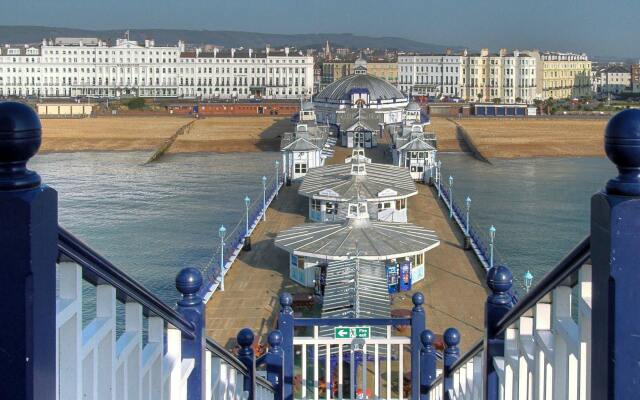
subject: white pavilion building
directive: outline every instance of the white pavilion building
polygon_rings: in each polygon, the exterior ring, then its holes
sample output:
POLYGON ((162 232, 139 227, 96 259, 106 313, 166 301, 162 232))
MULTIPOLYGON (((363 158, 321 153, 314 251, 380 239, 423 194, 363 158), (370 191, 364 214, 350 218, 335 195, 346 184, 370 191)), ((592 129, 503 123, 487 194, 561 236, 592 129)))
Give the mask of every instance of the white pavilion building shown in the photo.
POLYGON ((409 172, 404 168, 386 164, 371 163, 371 159, 365 158, 363 149, 354 149, 351 157, 347 158, 345 164, 329 165, 310 170, 303 180, 299 190, 299 194, 309 198, 309 220, 322 222, 343 220, 347 214, 347 205, 355 199, 359 199, 367 202, 371 219, 392 222, 407 222, 407 202, 408 198, 417 194, 417 188, 409 172))
POLYGON ((280 147, 282 154, 282 167, 284 175, 288 182, 292 180, 297 180, 305 176, 310 169, 324 165, 325 160, 333 155, 333 148, 337 140, 331 134, 329 125, 320 125, 316 120, 315 112, 312 104, 307 102, 301 105, 298 122, 296 124, 294 132, 287 132, 283 134, 280 147))
POLYGON ((341 261, 357 258, 362 260, 377 261, 384 265, 396 265, 400 264, 408 266, 412 282, 417 282, 425 278, 425 256, 428 251, 440 245, 436 232, 412 224, 375 221, 370 220, 366 202, 362 201, 347 205, 347 215, 345 221, 326 223, 306 223, 281 232, 276 236, 275 245, 289 253, 290 278, 301 285, 308 287, 314 287, 318 271, 333 261, 341 261))

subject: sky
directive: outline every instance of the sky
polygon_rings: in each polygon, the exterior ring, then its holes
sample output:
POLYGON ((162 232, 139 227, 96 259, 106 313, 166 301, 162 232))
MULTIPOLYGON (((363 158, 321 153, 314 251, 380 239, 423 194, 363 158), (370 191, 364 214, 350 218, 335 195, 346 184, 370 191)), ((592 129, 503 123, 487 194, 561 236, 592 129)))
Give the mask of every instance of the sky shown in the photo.
POLYGON ((574 51, 586 52, 593 56, 640 58, 640 0, 403 0, 128 0, 0 0, 0 25, 40 25, 58 27, 97 29, 162 28, 206 30, 232 30, 277 33, 351 33, 372 36, 397 36, 429 43, 473 48, 538 48, 543 50, 574 51))

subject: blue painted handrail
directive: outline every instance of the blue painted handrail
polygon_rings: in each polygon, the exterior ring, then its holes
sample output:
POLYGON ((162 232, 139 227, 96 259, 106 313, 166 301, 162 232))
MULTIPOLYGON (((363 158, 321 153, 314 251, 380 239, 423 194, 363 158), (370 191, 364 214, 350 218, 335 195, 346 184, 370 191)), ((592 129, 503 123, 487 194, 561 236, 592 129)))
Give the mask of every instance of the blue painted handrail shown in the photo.
POLYGON ((195 334, 193 325, 175 310, 167 305, 142 285, 114 265, 77 238, 63 228, 59 226, 58 241, 58 248, 61 260, 68 259, 76 263, 82 267, 83 279, 94 285, 107 283, 115 288, 118 299, 124 302, 132 300, 142 305, 145 315, 156 315, 180 330, 188 339, 193 339, 195 334))

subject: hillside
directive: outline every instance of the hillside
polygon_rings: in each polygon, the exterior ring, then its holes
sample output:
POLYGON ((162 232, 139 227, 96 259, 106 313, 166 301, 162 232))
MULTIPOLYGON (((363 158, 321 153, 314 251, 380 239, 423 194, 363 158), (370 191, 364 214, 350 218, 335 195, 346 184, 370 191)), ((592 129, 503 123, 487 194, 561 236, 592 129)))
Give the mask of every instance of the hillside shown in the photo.
MULTIPOLYGON (((174 45, 179 39, 194 45, 207 44, 213 44, 225 47, 239 47, 260 48, 269 44, 274 47, 291 46, 301 48, 320 47, 328 40, 333 47, 388 49, 397 49, 406 51, 427 52, 442 52, 448 47, 460 50, 460 46, 447 46, 421 42, 397 37, 375 37, 363 36, 346 33, 290 34, 279 34, 233 31, 186 30, 166 29, 154 29, 130 29, 130 37, 134 40, 142 41, 146 38, 154 38, 157 45, 166 44, 174 45)), ((93 30, 69 28, 34 26, 0 26, 0 40, 4 43, 33 43, 40 42, 43 38, 66 37, 98 37, 105 40, 112 41, 122 36, 126 29, 116 30, 93 30)))

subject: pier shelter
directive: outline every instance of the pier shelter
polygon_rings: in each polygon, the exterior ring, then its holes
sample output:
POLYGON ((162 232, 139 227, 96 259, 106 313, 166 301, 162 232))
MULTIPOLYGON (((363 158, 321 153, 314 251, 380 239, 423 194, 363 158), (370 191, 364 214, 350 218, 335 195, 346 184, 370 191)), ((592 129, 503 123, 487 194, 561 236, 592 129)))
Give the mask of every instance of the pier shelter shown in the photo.
POLYGON ((408 223, 400 223, 373 221, 369 218, 366 201, 348 203, 346 220, 340 222, 306 223, 280 232, 276 237, 275 246, 289 252, 290 279, 304 286, 313 287, 318 274, 329 262, 346 260, 356 258, 363 260, 377 261, 384 265, 395 266, 403 265, 408 267, 410 283, 422 280, 425 275, 425 256, 427 252, 441 244, 436 232, 408 223))
POLYGON ((379 136, 383 130, 384 125, 382 115, 373 110, 350 109, 337 112, 337 125, 339 129, 339 137, 340 143, 343 147, 352 148, 358 147, 367 148, 377 147, 379 136))
POLYGON ((368 203, 371 219, 390 222, 407 222, 407 202, 408 198, 417 194, 416 186, 409 172, 404 168, 385 164, 371 163, 369 158, 364 157, 364 149, 354 149, 352 156, 348 158, 348 163, 325 166, 311 170, 304 178, 299 190, 299 194, 309 198, 309 220, 323 222, 343 220, 347 214, 347 205, 355 199, 359 199, 368 203))
POLYGON ((414 124, 408 126, 404 125, 392 131, 391 136, 392 139, 391 150, 394 165, 406 168, 410 173, 413 180, 423 182, 433 175, 436 159, 436 141, 435 134, 423 132, 423 125, 419 124, 414 124))
POLYGON ((313 105, 307 102, 302 104, 294 132, 285 132, 281 140, 281 146, 283 170, 284 175, 290 180, 297 180, 305 176, 310 169, 324 165, 325 159, 333 155, 333 148, 336 142, 335 138, 331 136, 330 126, 326 125, 321 125, 316 122, 315 113, 313 105))
POLYGON ((411 101, 405 109, 403 120, 405 125, 412 125, 416 124, 425 125, 431 124, 428 115, 422 111, 422 109, 418 103, 411 101))

